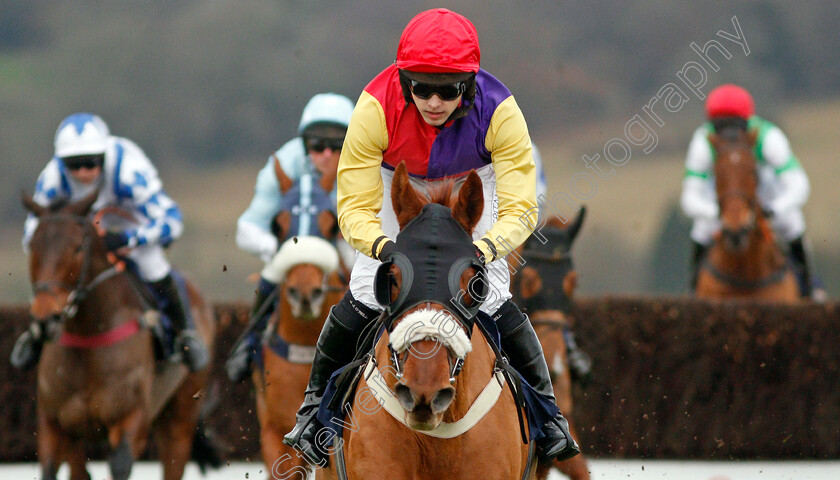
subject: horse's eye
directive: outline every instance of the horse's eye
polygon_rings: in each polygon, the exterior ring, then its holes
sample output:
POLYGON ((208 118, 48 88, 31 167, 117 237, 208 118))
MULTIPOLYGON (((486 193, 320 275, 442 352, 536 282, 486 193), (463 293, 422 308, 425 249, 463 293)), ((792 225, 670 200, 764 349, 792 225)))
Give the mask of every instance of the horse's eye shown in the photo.
POLYGON ((289 287, 287 290, 287 293, 291 298, 296 299, 300 298, 300 293, 298 289, 293 287, 289 287))
POLYGON ((321 288, 316 288, 312 290, 311 297, 314 298, 319 298, 323 296, 324 294, 324 290, 321 288))

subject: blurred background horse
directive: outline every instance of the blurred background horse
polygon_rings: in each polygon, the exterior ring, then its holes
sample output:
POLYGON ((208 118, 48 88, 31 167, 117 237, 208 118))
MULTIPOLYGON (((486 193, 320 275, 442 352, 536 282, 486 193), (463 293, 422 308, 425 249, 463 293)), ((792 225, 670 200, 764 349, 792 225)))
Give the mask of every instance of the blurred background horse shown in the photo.
MULTIPOLYGON (((525 264, 518 263, 515 253, 507 257, 511 272, 511 290, 514 300, 528 315, 540 340, 549 369, 558 406, 568 420, 571 434, 579 441, 573 418, 572 378, 564 330, 572 328, 572 297, 577 284, 577 275, 572 261, 571 248, 584 220, 586 209, 582 206, 575 218, 565 223, 555 216, 550 217, 541 228, 531 235, 516 252, 525 264)), ((573 480, 588 480, 590 476, 586 459, 582 453, 565 461, 554 461, 552 465, 573 480)), ((547 479, 551 465, 539 464, 536 478, 547 479)))
MULTIPOLYGON (((40 206, 27 195, 22 198, 24 207, 39 218, 39 225, 30 242, 30 275, 35 295, 29 310, 33 317, 48 326, 48 337, 56 340, 45 343, 38 369, 38 454, 43 479, 55 479, 61 463, 70 463, 70 480, 88 480, 86 442, 108 439, 110 447, 109 466, 114 480, 124 480, 129 477, 133 463, 145 450, 148 434, 153 430, 165 480, 179 480, 192 453, 202 468, 217 461, 200 425, 200 414, 209 367, 191 374, 182 363, 165 359, 156 362, 156 342, 151 331, 160 327, 158 315, 150 315, 154 307, 142 283, 123 268, 110 262, 104 242, 87 215, 98 192, 76 202, 49 208, 40 206)), ((193 284, 185 281, 196 328, 211 354, 216 327, 210 307, 193 284)))
POLYGON ((297 408, 302 403, 318 338, 331 308, 340 300, 347 288, 349 268, 342 260, 335 243, 340 241, 335 213, 331 209, 328 193, 335 177, 322 176, 312 190, 312 197, 304 202, 301 193, 301 182, 315 182, 311 177, 292 180, 275 164, 275 171, 284 202, 274 219, 273 231, 282 243, 278 251, 259 275, 277 286, 276 297, 268 297, 267 302, 276 302, 265 330, 251 377, 256 389, 256 409, 260 427, 260 443, 262 456, 270 478, 286 478, 290 472, 306 473, 308 467, 302 457, 297 455, 294 449, 282 443, 283 436, 294 427, 297 408), (301 233, 300 216, 304 209, 315 220, 305 234, 301 233))
POLYGON ((333 244, 320 237, 292 237, 285 241, 275 257, 267 267, 278 281, 279 296, 278 307, 270 319, 263 343, 262 353, 257 362, 262 368, 253 369, 252 379, 256 388, 257 413, 260 425, 260 440, 263 458, 271 478, 282 478, 282 473, 305 467, 305 462, 292 448, 282 443, 283 436, 294 427, 297 408, 302 403, 319 335, 330 310, 343 297, 347 283, 339 274, 339 254, 333 244))
POLYGON ((735 298, 795 302, 800 299, 800 292, 795 274, 775 239, 770 223, 757 199, 758 173, 753 149, 756 141, 755 132, 744 132, 738 129, 729 129, 716 134, 710 134, 709 139, 715 151, 716 159, 714 168, 716 192, 720 209, 721 228, 699 269, 695 291, 697 297, 715 299, 735 298))

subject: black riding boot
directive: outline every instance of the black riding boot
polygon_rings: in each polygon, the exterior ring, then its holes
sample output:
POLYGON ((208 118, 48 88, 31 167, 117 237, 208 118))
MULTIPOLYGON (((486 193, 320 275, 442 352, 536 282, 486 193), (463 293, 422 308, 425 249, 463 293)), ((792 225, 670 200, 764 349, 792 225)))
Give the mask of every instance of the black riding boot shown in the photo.
POLYGON ((244 332, 237 343, 233 348, 225 365, 227 375, 232 382, 238 383, 245 379, 249 372, 251 365, 259 350, 261 339, 270 318, 276 307, 276 298, 266 304, 267 298, 272 297, 278 285, 261 277, 255 293, 255 299, 249 317, 248 331, 244 332))
POLYGON ((24 371, 32 368, 38 363, 45 339, 47 335, 45 324, 37 320, 33 320, 28 329, 19 336, 14 345, 10 357, 10 362, 14 367, 24 371))
MULTIPOLYGON (((522 313, 513 301, 509 300, 499 308, 494 317, 501 335, 502 350, 508 357, 511 364, 538 393, 556 403, 549 372, 539 340, 527 316, 522 313)), ((545 435, 536 442, 541 462, 547 462, 553 459, 564 460, 581 453, 575 440, 570 434, 567 420, 559 413, 544 425, 541 433, 545 435)))
POLYGON ((568 356, 569 369, 573 379, 577 381, 584 387, 588 385, 591 380, 592 375, 591 371, 592 365, 592 360, 590 356, 580 348, 576 342, 573 330, 570 326, 565 325, 562 330, 563 337, 565 342, 568 356))
POLYGON ((184 362, 192 372, 200 370, 206 366, 209 360, 209 356, 206 347, 197 332, 189 326, 188 317, 189 313, 184 307, 184 302, 181 298, 180 293, 171 274, 160 280, 151 284, 153 288, 164 295, 167 300, 163 311, 171 320, 176 332, 175 348, 182 353, 184 362))
POLYGON ((692 241, 692 253, 690 269, 690 286, 692 293, 696 288, 697 280, 701 261, 705 257, 709 247, 705 245, 692 241))
POLYGON ((283 438, 283 443, 295 448, 305 455, 310 463, 322 466, 327 465, 327 445, 316 445, 316 435, 322 427, 316 416, 329 379, 334 371, 350 362, 356 353, 356 345, 366 325, 378 318, 379 313, 356 301, 348 291, 340 302, 331 309, 317 342, 317 348, 303 402, 296 415, 296 426, 283 438))
POLYGON ((805 236, 802 236, 789 243, 790 255, 795 264, 796 273, 799 279, 800 293, 803 298, 811 298, 813 292, 812 283, 808 260, 803 240, 805 236))

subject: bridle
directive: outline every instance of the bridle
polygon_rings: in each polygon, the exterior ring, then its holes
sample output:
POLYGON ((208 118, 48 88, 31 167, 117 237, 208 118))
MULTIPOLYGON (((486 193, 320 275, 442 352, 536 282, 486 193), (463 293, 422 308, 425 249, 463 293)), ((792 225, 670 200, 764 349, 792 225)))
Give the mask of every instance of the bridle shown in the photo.
POLYGON ((110 278, 121 272, 122 268, 118 264, 112 265, 95 276, 92 280, 88 281, 91 267, 91 256, 92 230, 89 226, 89 219, 83 216, 71 215, 56 215, 38 219, 40 222, 49 221, 73 221, 82 226, 84 234, 82 244, 83 259, 77 281, 72 285, 65 282, 54 280, 42 281, 33 283, 33 291, 36 295, 40 293, 46 293, 54 298, 58 297, 55 292, 59 287, 70 291, 58 317, 50 319, 55 323, 62 324, 68 320, 74 318, 78 311, 78 307, 94 289, 110 278))
MULTIPOLYGON (((447 354, 449 365, 449 380, 451 384, 454 384, 457 377, 462 371, 464 364, 464 358, 456 356, 451 349, 438 339, 432 336, 428 336, 423 340, 433 340, 437 341, 437 345, 433 351, 429 352, 418 352, 412 348, 413 342, 401 353, 394 349, 390 341, 388 344, 391 365, 394 369, 394 374, 399 382, 404 377, 404 366, 409 354, 414 354, 421 358, 428 358, 442 346, 447 349, 447 354)), ((445 315, 456 323, 458 329, 466 330, 466 326, 454 315, 450 314, 447 309, 437 311, 442 315, 445 315)), ((390 336, 396 319, 391 318, 385 321, 385 325, 389 325, 388 331, 390 336)), ((423 307, 432 311, 432 301, 427 301, 423 307)))

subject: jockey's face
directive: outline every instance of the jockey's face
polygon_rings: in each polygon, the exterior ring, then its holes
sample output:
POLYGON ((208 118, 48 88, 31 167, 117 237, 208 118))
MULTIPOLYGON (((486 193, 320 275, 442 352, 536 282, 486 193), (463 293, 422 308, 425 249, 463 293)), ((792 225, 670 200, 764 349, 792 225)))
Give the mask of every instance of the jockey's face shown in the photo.
POLYGON ((307 130, 304 134, 304 144, 308 155, 314 167, 323 175, 335 175, 345 134, 345 129, 332 126, 317 126, 307 130))
POLYGON ((89 184, 97 180, 102 171, 102 167, 104 160, 104 155, 79 155, 81 156, 69 157, 62 159, 67 170, 74 180, 83 184, 89 184))
POLYGON ((101 167, 96 167, 89 169, 85 168, 81 168, 77 170, 70 172, 71 176, 77 181, 83 184, 90 184, 97 180, 101 172, 101 167))
POLYGON ((340 148, 336 149, 327 146, 324 150, 320 152, 313 150, 309 150, 309 157, 314 167, 323 175, 330 175, 336 173, 341 150, 340 148))
POLYGON ((432 94, 428 99, 423 99, 419 97, 412 92, 412 98, 424 121, 431 126, 442 126, 452 114, 459 105, 462 98, 462 94, 451 100, 444 100, 436 93, 432 94))

